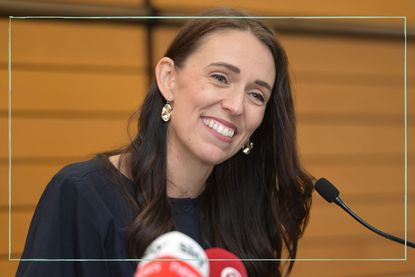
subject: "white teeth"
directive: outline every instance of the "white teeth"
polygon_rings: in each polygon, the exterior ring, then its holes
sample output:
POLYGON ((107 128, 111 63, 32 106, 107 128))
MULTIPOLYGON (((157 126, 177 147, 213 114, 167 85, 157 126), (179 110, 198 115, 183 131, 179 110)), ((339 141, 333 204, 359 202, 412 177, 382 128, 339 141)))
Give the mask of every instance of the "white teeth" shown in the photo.
POLYGON ((203 118, 203 123, 210 128, 214 130, 220 134, 224 136, 231 137, 233 137, 235 130, 231 128, 227 127, 216 121, 212 119, 207 118, 203 118))

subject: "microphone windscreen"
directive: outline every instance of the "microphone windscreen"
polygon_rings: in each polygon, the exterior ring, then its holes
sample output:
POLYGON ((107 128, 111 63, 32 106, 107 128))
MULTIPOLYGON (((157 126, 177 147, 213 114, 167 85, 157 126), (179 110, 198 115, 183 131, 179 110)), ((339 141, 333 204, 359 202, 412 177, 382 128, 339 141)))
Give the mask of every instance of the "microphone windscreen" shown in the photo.
POLYGON ((315 184, 315 189, 324 199, 330 203, 331 203, 339 196, 339 192, 338 190, 331 182, 324 178, 320 178, 315 184))
POLYGON ((188 236, 177 231, 172 231, 161 236, 154 240, 147 248, 142 259, 144 260, 139 263, 135 277, 164 276, 177 276, 174 274, 179 274, 181 276, 204 277, 209 275, 209 265, 206 254, 203 249, 198 243, 188 236))
POLYGON ((230 252, 224 249, 220 248, 210 248, 205 251, 207 256, 209 260, 210 272, 210 277, 247 277, 248 275, 245 267, 241 260, 237 256, 230 252))

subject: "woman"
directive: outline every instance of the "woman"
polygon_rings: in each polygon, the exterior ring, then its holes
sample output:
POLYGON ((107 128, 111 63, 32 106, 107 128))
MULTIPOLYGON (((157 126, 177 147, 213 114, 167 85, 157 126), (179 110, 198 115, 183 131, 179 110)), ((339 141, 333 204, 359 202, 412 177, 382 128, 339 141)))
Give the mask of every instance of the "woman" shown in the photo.
MULTIPOLYGON (((303 232, 308 218, 312 191, 312 178, 301 168, 296 147, 295 119, 285 52, 270 29, 255 19, 226 18, 196 19, 184 26, 156 66, 155 79, 141 108, 137 135, 125 149, 106 153, 92 160, 68 166, 56 175, 46 189, 34 215, 22 258, 101 259, 140 258, 149 244, 161 234, 176 229, 189 235, 206 248, 216 246, 225 248, 244 259, 278 259, 283 257, 296 258, 297 243, 303 232)), ((133 262, 21 262, 17 276, 131 276, 135 266, 133 262)), ((262 262, 244 261, 250 276, 281 276, 283 269, 279 262, 262 262)), ((211 16, 245 16, 233 10, 221 9, 205 13, 211 16)), ((291 270, 294 262, 290 262, 287 271, 291 270)))

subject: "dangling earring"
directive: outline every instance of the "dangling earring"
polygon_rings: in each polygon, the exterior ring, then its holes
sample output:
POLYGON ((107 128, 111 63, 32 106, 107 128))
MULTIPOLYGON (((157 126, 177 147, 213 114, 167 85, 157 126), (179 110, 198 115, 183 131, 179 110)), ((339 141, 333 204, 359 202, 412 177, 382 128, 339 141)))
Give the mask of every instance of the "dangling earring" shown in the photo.
POLYGON ((242 151, 245 155, 249 155, 251 152, 253 148, 253 142, 252 142, 248 139, 247 143, 242 147, 242 151))
POLYGON ((172 107, 168 101, 163 107, 161 113, 161 117, 164 122, 166 122, 170 121, 173 111, 172 107))

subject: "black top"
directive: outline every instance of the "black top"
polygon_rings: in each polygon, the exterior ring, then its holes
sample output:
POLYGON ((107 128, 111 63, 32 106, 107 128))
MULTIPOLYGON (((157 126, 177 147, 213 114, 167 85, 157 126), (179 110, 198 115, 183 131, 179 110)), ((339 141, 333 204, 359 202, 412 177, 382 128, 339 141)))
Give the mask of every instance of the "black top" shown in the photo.
MULTIPOLYGON (((103 156, 99 156, 91 160, 74 164, 67 166, 55 175, 47 186, 37 206, 30 226, 22 259, 126 259, 125 239, 123 229, 132 218, 125 200, 114 183, 113 174, 118 174, 121 180, 128 186, 133 187, 133 182, 123 175, 114 167, 110 173, 103 156)), ((101 276, 133 276, 136 266, 136 262, 124 261, 21 261, 15 276, 101 276)), ((199 198, 193 199, 170 199, 177 230, 187 234, 202 245, 200 237, 198 210, 199 198)))

